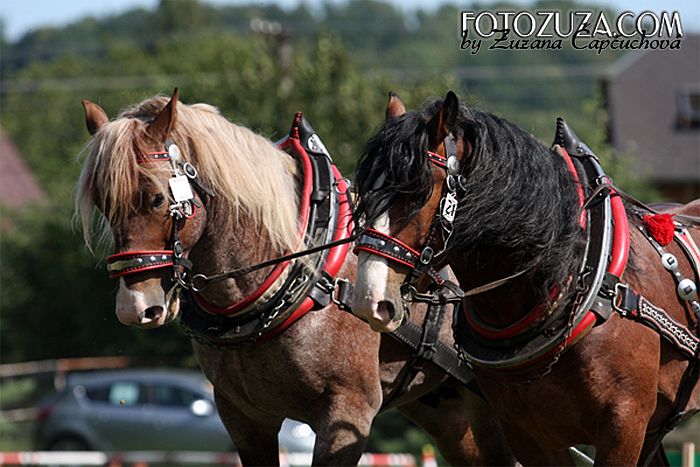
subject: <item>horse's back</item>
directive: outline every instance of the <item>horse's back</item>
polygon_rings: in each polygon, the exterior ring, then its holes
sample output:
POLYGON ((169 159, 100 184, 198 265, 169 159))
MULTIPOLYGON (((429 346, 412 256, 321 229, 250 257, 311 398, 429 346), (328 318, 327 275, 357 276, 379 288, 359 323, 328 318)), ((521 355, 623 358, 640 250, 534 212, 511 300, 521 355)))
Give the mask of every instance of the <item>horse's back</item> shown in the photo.
POLYGON ((685 204, 672 202, 657 203, 651 204, 651 207, 659 211, 667 213, 689 216, 700 217, 700 199, 695 199, 685 204))

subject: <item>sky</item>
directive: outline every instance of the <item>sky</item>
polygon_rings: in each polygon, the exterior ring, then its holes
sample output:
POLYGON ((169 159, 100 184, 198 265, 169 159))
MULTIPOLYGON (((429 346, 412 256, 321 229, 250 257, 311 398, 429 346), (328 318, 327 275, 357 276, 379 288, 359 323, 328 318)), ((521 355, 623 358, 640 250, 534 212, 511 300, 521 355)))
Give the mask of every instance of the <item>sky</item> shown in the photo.
MULTIPOLYGON (((42 26, 60 26, 86 16, 100 17, 122 12, 137 7, 152 9, 157 5, 158 0, 0 0, 0 17, 4 23, 6 38, 13 42, 29 31, 42 26)), ((679 11, 684 28, 688 32, 700 32, 700 1, 696 0, 592 0, 593 3, 610 6, 620 11, 641 12, 647 10, 654 12, 669 11, 679 11)), ((431 10, 443 3, 464 4, 466 9, 472 4, 473 0, 389 0, 392 4, 407 10, 419 8, 431 10)), ((218 5, 227 4, 246 4, 254 2, 260 4, 278 4, 284 7, 292 7, 298 4, 301 0, 205 0, 206 3, 218 5)), ((304 0, 310 7, 321 5, 324 0, 304 0)), ((525 8, 533 2, 527 0, 514 0, 525 8)), ((479 0, 480 5, 493 3, 493 0, 479 0)), ((344 0, 329 0, 333 3, 342 3, 344 0)))

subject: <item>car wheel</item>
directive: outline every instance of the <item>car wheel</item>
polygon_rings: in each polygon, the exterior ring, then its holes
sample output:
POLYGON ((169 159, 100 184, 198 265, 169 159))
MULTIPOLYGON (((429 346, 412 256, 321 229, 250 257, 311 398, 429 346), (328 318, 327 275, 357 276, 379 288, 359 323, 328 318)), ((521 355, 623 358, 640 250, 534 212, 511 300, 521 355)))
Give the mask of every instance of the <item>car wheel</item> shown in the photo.
POLYGON ((82 440, 78 438, 74 437, 65 437, 56 440, 49 445, 49 450, 56 451, 85 451, 90 450, 89 446, 82 440))

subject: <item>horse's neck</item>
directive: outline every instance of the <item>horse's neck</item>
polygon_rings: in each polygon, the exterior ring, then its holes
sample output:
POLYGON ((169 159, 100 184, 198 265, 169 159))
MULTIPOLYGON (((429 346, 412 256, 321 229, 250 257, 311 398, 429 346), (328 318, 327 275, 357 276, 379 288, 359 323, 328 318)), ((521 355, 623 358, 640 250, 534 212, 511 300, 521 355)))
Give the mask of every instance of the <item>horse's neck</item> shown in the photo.
MULTIPOLYGON (((190 256, 195 274, 200 273, 211 275, 257 264, 269 259, 281 256, 286 253, 273 249, 269 233, 258 226, 243 211, 236 215, 230 207, 214 198, 207 209, 208 219, 204 233, 190 256)), ((236 279, 229 279, 214 283, 202 292, 203 297, 210 303, 221 308, 238 302, 256 290, 275 266, 271 266, 248 274, 236 279)))
MULTIPOLYGON (((541 293, 526 274, 508 281, 504 284, 491 290, 470 297, 468 306, 487 322, 492 325, 502 327, 515 323, 522 318, 536 306, 541 299, 541 293)), ((466 291, 489 283, 519 272, 514 269, 509 269, 508 265, 514 264, 510 255, 505 252, 494 251, 487 254, 483 249, 477 257, 469 258, 456 255, 455 260, 450 264, 462 288, 466 291)))

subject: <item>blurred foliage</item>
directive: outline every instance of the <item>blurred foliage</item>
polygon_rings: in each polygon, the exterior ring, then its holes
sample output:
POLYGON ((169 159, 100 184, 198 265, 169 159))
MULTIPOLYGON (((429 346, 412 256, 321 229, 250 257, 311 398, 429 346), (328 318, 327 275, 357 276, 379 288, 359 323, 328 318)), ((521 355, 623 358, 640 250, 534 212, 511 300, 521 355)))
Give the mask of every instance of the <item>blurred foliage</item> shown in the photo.
POLYGON ((0 420, 0 450, 12 452, 23 451, 30 451, 34 448, 32 440, 32 433, 35 426, 33 421, 13 422, 5 420, 0 420))
POLYGON ((0 407, 7 408, 15 405, 19 402, 27 399, 28 395, 35 391, 37 386, 37 382, 35 378, 27 377, 8 380, 4 380, 0 381, 0 407))
MULTIPOLYGON (((383 118, 387 91, 397 91, 410 109, 453 88, 469 103, 510 118, 548 143, 553 138, 555 116, 563 115, 585 141, 610 164, 622 185, 637 194, 649 192, 630 173, 624 159, 614 159, 606 143, 607 117, 599 98, 600 84, 591 78, 556 74, 570 64, 605 64, 619 57, 615 52, 597 54, 566 49, 554 54, 538 51, 482 51, 475 56, 459 49, 459 14, 466 6, 445 5, 433 11, 404 11, 378 0, 352 0, 341 4, 326 2, 313 12, 304 2, 289 10, 270 3, 232 6, 215 6, 193 0, 162 0, 154 10, 137 9, 97 19, 89 17, 60 28, 41 28, 9 44, 0 29, 2 55, 0 120, 49 196, 46 202, 21 211, 2 210, 0 245, 0 357, 5 362, 76 356, 118 355, 141 356, 193 364, 190 344, 177 325, 147 332, 119 325, 113 312, 115 283, 107 278, 103 262, 88 253, 72 223, 73 187, 80 171, 79 152, 88 138, 80 99, 89 99, 101 104, 112 118, 125 107, 158 93, 169 94, 177 85, 184 103, 205 102, 218 106, 227 117, 275 140, 286 134, 294 112, 301 110, 320 135, 342 171, 349 175, 364 144, 383 118), (281 33, 251 33, 251 19, 281 22, 281 33), (477 79, 468 74, 476 68, 502 66, 495 79, 477 79), (537 65, 554 66, 554 74, 524 78, 520 73, 537 65)), ((368 448, 377 451, 408 451, 417 455, 430 438, 392 411, 377 418, 368 448)), ((584 8, 582 3, 541 0, 533 8, 584 8)), ((489 8, 520 8, 507 2, 489 8)))
POLYGON ((51 358, 108 355, 183 355, 192 353, 188 343, 178 326, 169 326, 149 332, 123 326, 118 323, 113 311, 114 282, 109 280, 102 264, 96 269, 95 260, 86 250, 79 235, 72 228, 70 207, 55 205, 51 207, 39 207, 19 213, 3 213, 3 222, 9 225, 0 240, 0 280, 2 287, 0 298, 0 328, 2 332, 0 351, 3 363, 51 358))

